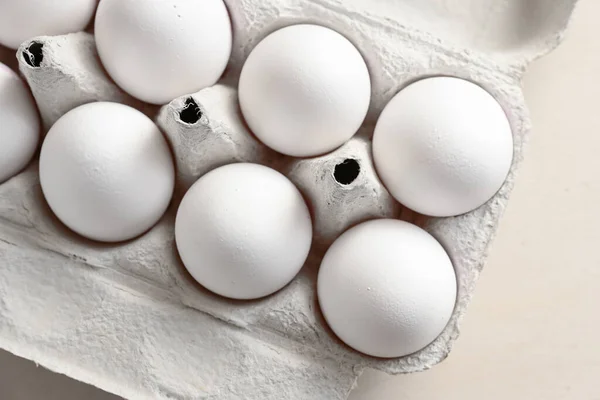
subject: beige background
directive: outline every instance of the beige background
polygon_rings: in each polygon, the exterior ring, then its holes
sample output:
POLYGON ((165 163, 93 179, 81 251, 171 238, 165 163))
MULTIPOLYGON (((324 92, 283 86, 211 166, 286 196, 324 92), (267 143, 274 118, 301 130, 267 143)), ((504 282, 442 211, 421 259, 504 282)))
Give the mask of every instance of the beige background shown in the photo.
MULTIPOLYGON (((471 306, 463 323, 462 334, 448 360, 430 371, 414 375, 391 377, 370 370, 361 379, 350 400, 480 400, 564 400, 600 400, 600 251, 600 181, 600 78, 595 74, 600 73, 600 0, 582 0, 566 40, 560 48, 531 67, 524 84, 535 130, 519 178, 471 306)), ((116 398, 88 386, 54 374, 5 353, 0 353, 0 400, 107 400, 116 398)))

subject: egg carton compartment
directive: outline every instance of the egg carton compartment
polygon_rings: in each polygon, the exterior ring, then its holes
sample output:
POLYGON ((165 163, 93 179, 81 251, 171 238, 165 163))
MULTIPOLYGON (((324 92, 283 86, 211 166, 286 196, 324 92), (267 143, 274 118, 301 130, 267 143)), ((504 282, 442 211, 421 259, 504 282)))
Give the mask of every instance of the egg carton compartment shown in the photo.
MULTIPOLYGON (((226 0, 233 24, 234 46, 228 72, 216 86, 175 99, 161 108, 142 103, 123 93, 105 73, 97 57, 93 36, 87 33, 35 38, 24 43, 16 53, 17 65, 32 89, 46 130, 69 109, 94 101, 114 101, 132 105, 156 120, 172 146, 178 172, 177 193, 168 212, 154 228, 135 240, 114 245, 99 244, 70 233, 51 213, 42 196, 35 160, 26 170, 0 187, 0 347, 60 372, 128 398, 237 399, 345 399, 364 368, 375 368, 392 374, 422 371, 445 359, 451 349, 512 187, 530 126, 520 84, 527 63, 558 45, 576 1, 470 1, 272 0, 226 0), (469 213, 451 218, 426 218, 396 204, 374 173, 370 137, 382 108, 400 89, 419 78, 446 74, 468 79, 487 89, 502 105, 510 121, 514 142, 513 165, 504 186, 488 203, 469 213), (443 333, 426 348, 400 359, 380 359, 360 354, 339 341, 325 323, 316 300, 316 278, 321 256, 333 239, 350 226, 365 220, 383 217, 400 218, 422 226, 442 243, 455 265, 459 294, 452 318, 443 333), (174 243, 174 216, 182 195, 195 179, 217 166, 242 161, 263 163, 284 172, 305 194, 313 215, 315 241, 306 265, 290 284, 272 296, 253 301, 235 301, 216 296, 193 281, 180 261, 174 243), (358 47, 370 68, 373 100, 361 131, 337 151, 320 157, 300 159, 282 156, 261 145, 244 124, 237 101, 237 80, 245 58, 261 39, 280 27, 302 22, 321 24, 342 33, 358 47)), ((0 48, 0 60, 16 68, 15 52, 0 48)))

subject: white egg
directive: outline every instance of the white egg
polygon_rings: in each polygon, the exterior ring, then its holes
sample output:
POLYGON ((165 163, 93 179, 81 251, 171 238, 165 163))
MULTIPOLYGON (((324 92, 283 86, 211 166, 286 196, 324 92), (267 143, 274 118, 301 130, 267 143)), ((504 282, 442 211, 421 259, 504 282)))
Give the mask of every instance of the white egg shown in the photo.
POLYGON ((227 165, 216 169, 203 176, 191 187, 182 200, 177 214, 175 228, 176 244, 183 263, 192 276, 204 287, 222 296, 238 299, 255 299, 274 293, 290 282, 302 267, 308 255, 312 239, 312 224, 308 208, 300 192, 285 176, 270 168, 255 164, 241 163, 227 165))
POLYGON ((50 36, 82 31, 89 23, 96 9, 97 0, 0 0, 0 44, 15 49, 22 43, 28 39, 38 36, 46 35, 50 36))
POLYGON ((501 106, 489 93, 474 83, 451 77, 437 77, 420 80, 408 86, 397 94, 384 109, 377 123, 373 140, 373 157, 379 176, 392 195, 404 205, 422 214, 441 217, 463 214, 480 206, 490 199, 503 185, 511 166, 513 153, 513 142, 510 124, 501 106))
POLYGON ((0 62, 0 184, 15 175, 27 165, 33 156, 37 148, 40 134, 40 126, 38 113, 33 99, 27 87, 17 74, 0 62))
POLYGON ((348 39, 331 29, 314 25, 294 25, 279 30, 269 35, 254 48, 243 66, 239 84, 239 96, 242 113, 254 134, 266 145, 283 154, 301 157, 313 156, 329 152, 340 146, 353 136, 362 124, 369 108, 371 89, 369 71, 360 53, 348 39))
POLYGON ((161 217, 170 203, 174 187, 175 174, 173 160, 167 143, 161 132, 149 118, 133 108, 117 103, 99 102, 84 105, 73 109, 58 120, 49 131, 42 146, 40 161, 40 179, 43 193, 51 209, 66 226, 83 236, 97 241, 114 242, 131 239, 150 229, 161 217))
POLYGON ((164 104, 179 96, 198 91, 216 83, 224 71, 230 56, 232 44, 231 22, 225 5, 222 0, 203 0, 199 1, 181 0, 100 0, 95 22, 95 36, 99 54, 102 62, 109 74, 122 89, 141 100, 156 104, 164 104))
POLYGON ((442 246, 429 234, 417 226, 398 220, 382 219, 363 223, 347 231, 336 240, 327 252, 321 264, 318 277, 318 300, 326 321, 339 338, 352 348, 371 356, 387 358, 400 357, 416 352, 431 343, 443 331, 451 316, 456 299, 457 283, 452 263, 442 246))

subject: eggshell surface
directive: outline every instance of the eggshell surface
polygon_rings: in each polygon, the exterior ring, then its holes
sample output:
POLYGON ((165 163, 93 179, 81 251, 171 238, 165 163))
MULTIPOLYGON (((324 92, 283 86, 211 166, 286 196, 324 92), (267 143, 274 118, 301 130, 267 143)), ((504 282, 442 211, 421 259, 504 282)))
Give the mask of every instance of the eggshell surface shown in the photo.
POLYGON ((232 39, 231 24, 227 10, 222 0, 205 0, 199 1, 179 0, 100 0, 95 22, 95 34, 99 55, 104 66, 109 74, 121 88, 138 99, 155 104, 164 104, 182 95, 195 92, 216 83, 225 69, 231 53, 232 39))
POLYGON ((327 252, 321 264, 318 277, 318 300, 327 323, 339 338, 352 348, 371 356, 387 358, 400 357, 416 352, 429 344, 443 331, 451 316, 456 299, 456 277, 451 261, 442 246, 430 235, 419 227, 399 220, 383 219, 365 222, 347 231, 336 240, 327 252))
POLYGON ((463 214, 480 206, 490 199, 500 188, 506 179, 512 162, 513 152, 513 140, 510 124, 501 106, 487 91, 472 82, 452 77, 436 77, 421 80, 408 86, 397 94, 384 109, 377 123, 373 139, 373 155, 378 174, 390 192, 400 203, 422 214, 441 217, 463 214))
POLYGON ((0 184, 18 173, 27 165, 33 156, 38 146, 40 131, 40 123, 35 103, 25 84, 18 75, 5 65, 0 62, 0 184))
POLYGON ((149 118, 133 108, 118 103, 98 102, 77 107, 60 118, 50 129, 42 146, 40 161, 40 181, 44 196, 55 215, 69 228, 87 238, 107 242, 123 241, 138 236, 153 226, 162 216, 170 202, 174 187, 175 174, 173 161, 168 145, 161 132, 149 118))
POLYGON ((183 263, 192 276, 203 286, 220 295, 236 299, 252 299, 266 296, 279 290, 291 281, 304 264, 310 250, 312 238, 312 224, 308 208, 298 189, 283 175, 272 169, 256 164, 240 163, 227 165, 216 169, 201 177, 184 196, 177 213, 175 228, 176 244, 183 263))
POLYGON ((97 0, 0 0, 0 44, 15 49, 23 42, 36 36, 49 35, 59 35, 81 31, 89 24, 97 7, 97 0))
POLYGON ((334 150, 353 136, 363 122, 369 108, 371 89, 370 76, 364 60, 353 44, 340 34, 330 29, 315 25, 302 24, 283 28, 269 35, 254 48, 243 66, 239 84, 239 96, 242 113, 254 134, 266 145, 283 154, 300 157, 314 156, 334 150))

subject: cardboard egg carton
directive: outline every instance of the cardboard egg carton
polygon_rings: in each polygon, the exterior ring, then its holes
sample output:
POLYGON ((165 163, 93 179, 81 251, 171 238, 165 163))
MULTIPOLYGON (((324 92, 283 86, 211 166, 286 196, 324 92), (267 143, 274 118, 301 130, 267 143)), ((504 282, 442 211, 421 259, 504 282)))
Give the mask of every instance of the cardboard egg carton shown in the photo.
MULTIPOLYGON (((19 175, 0 186, 0 347, 52 369, 130 399, 346 399, 358 376, 367 367, 394 374, 422 371, 442 361, 450 351, 515 180, 530 125, 520 84, 527 65, 559 44, 577 0, 484 0, 415 2, 407 0, 226 0, 234 27, 234 43, 230 66, 219 85, 172 101, 161 108, 141 103, 122 92, 106 75, 98 59, 91 33, 35 38, 23 44, 16 53, 19 68, 33 91, 46 130, 69 109, 93 101, 116 101, 132 105, 155 119, 170 141, 178 169, 178 189, 171 208, 151 231, 132 241, 110 245, 91 242, 68 231, 51 213, 40 191, 36 161, 19 175), (375 174, 369 145, 376 119, 387 102, 406 85, 420 78, 437 75, 459 76, 479 84, 495 96, 508 115, 514 135, 514 162, 504 186, 488 203, 470 213, 452 218, 428 218, 416 214, 394 202, 375 174), (432 344, 410 356, 394 359, 379 359, 361 354, 342 344, 325 324, 316 299, 316 277, 320 260, 329 243, 344 230, 360 221, 383 217, 401 218, 422 226, 441 242, 453 261, 458 281, 458 300, 447 328, 432 344), (303 271, 286 287, 274 295, 254 301, 233 301, 214 295, 193 281, 179 260, 174 243, 174 213, 183 193, 196 178, 216 166, 241 161, 264 163, 285 173, 304 191, 315 218, 315 243, 303 271), (251 49, 270 32, 287 25, 308 22, 331 27, 349 38, 363 54, 371 73, 372 97, 370 111, 360 132, 348 143, 329 155, 303 160, 281 156, 264 147, 250 134, 238 110, 236 86, 241 68, 251 49)), ((0 48, 0 61, 16 67, 14 52, 0 48)))

